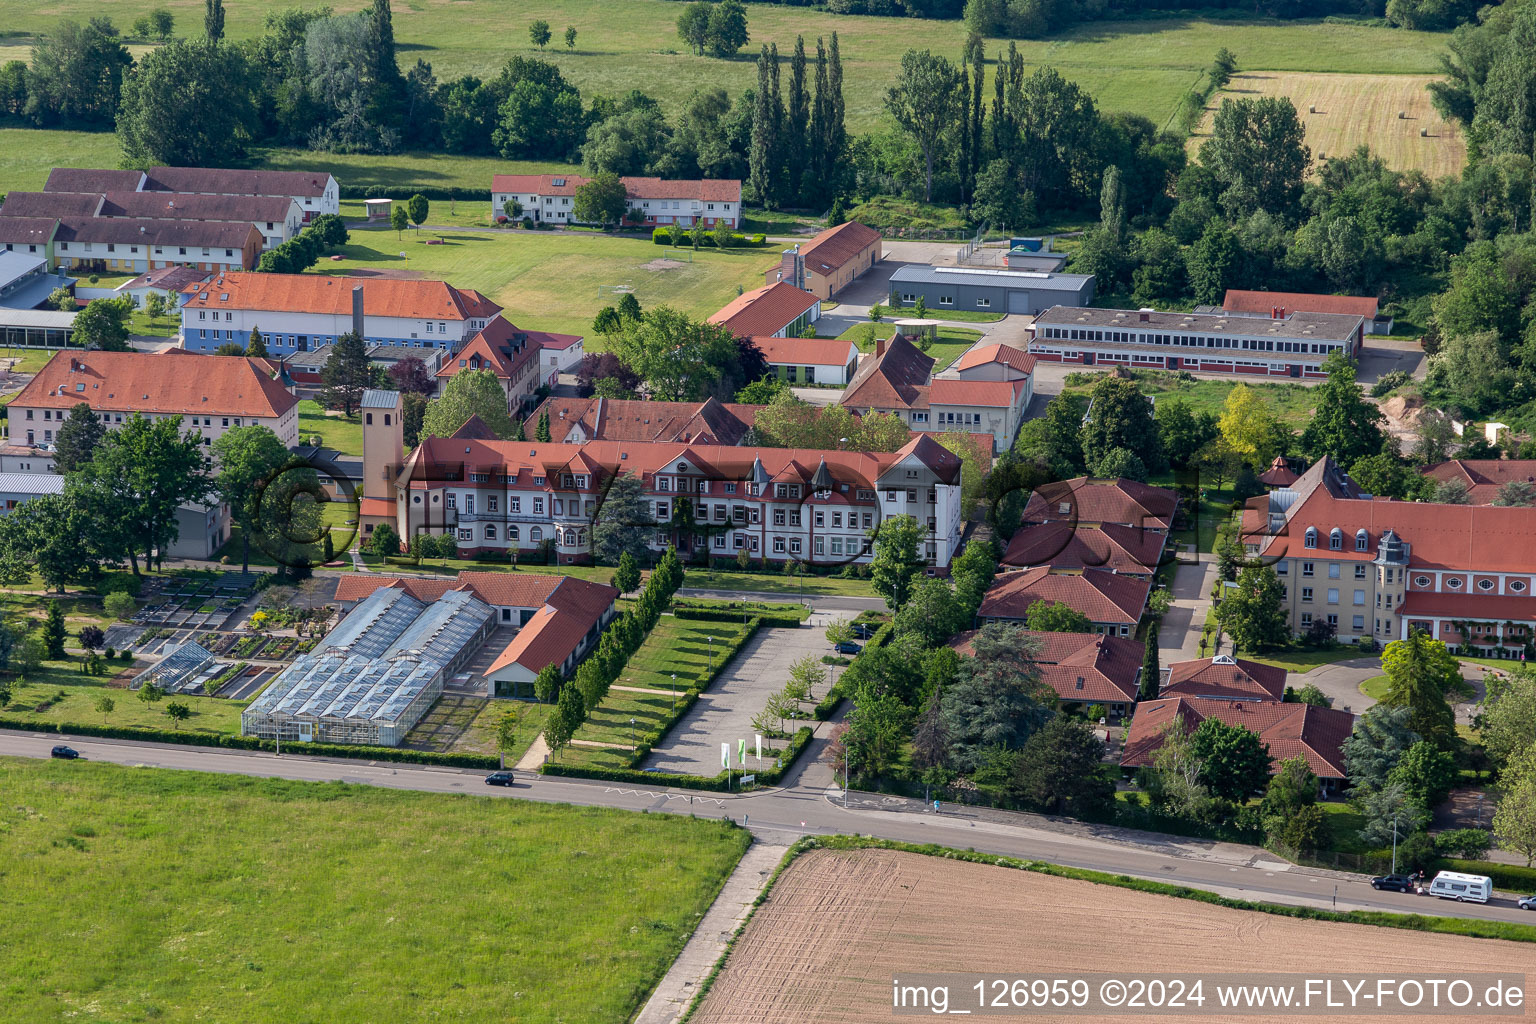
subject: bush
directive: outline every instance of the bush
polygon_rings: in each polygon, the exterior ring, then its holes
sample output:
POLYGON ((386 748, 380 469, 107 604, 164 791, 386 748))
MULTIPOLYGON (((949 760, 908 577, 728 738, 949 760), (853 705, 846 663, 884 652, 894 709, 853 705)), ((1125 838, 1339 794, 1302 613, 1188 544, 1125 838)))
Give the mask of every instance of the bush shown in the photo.
POLYGON ((526 230, 532 230, 534 225, 533 218, 525 216, 521 222, 521 227, 526 230))
POLYGON ((137 608, 136 601, 132 595, 123 591, 115 591, 106 595, 103 601, 104 609, 109 616, 121 620, 131 619, 137 608))
POLYGON ((1435 846, 1440 855, 1446 857, 1458 857, 1475 860, 1485 857, 1492 844, 1492 836, 1487 830, 1476 828, 1465 828, 1444 831, 1435 836, 1435 846))
POLYGON ((1393 391, 1410 383, 1412 379, 1410 372, 1400 370, 1394 370, 1382 375, 1372 387, 1370 392, 1372 397, 1385 397, 1393 391))
POLYGON ((669 245, 671 241, 671 232, 667 227, 661 226, 653 227, 652 238, 653 243, 659 245, 669 245))

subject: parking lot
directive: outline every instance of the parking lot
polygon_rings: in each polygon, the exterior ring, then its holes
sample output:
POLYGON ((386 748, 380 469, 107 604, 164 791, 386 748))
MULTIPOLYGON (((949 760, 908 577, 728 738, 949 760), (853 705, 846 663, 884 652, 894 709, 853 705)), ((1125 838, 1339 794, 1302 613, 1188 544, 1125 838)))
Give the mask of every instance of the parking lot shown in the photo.
MULTIPOLYGON (((739 740, 745 740, 750 753, 757 730, 752 723, 769 699, 788 682, 791 664, 808 654, 818 658, 832 652, 825 636, 825 627, 837 618, 851 618, 850 614, 816 612, 799 628, 764 627, 759 631, 644 762, 643 769, 713 777, 721 771, 720 743, 729 743, 734 751, 739 740)), ((812 696, 817 701, 826 694, 825 685, 812 696)))

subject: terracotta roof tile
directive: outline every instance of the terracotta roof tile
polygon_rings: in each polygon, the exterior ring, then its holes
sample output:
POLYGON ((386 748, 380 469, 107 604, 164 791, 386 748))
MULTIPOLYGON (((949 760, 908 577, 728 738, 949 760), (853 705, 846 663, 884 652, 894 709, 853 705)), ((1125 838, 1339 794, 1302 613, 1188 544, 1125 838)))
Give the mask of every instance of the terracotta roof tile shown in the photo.
POLYGON ((1163 730, 1176 721, 1187 731, 1193 731, 1203 719, 1213 717, 1230 725, 1239 725, 1256 733, 1268 746, 1273 764, 1297 756, 1305 757, 1311 770, 1321 778, 1343 779, 1346 775, 1342 744, 1352 731, 1354 716, 1348 712, 1305 704, 1246 700, 1215 700, 1198 697, 1179 696, 1140 703, 1135 712, 1121 759, 1121 767, 1142 767, 1152 764, 1152 756, 1163 742, 1163 730))
POLYGON ((1160 691, 1162 696, 1181 695, 1218 698, 1237 698, 1283 700, 1287 673, 1284 669, 1223 655, 1207 659, 1198 659, 1169 665, 1169 678, 1160 691))
POLYGON ((775 334, 784 329, 818 303, 817 297, 786 282, 779 282, 745 292, 707 319, 709 323, 722 325, 739 337, 767 336, 775 334))
POLYGON ((1330 314, 1356 315, 1371 319, 1377 315, 1379 302, 1373 297, 1326 295, 1310 293, 1276 292, 1227 289, 1221 308, 1230 312, 1269 314, 1276 306, 1290 311, 1330 314))
MULTIPOLYGON (((1038 632, 1025 630, 1023 634, 1039 645, 1034 660, 1040 666, 1042 681, 1054 689, 1062 701, 1123 703, 1136 701, 1144 645, 1132 639, 1095 633, 1038 632)), ((974 655, 973 641, 977 631, 972 630, 958 634, 949 645, 963 656, 974 655)))
MULTIPOLYGON (((672 199, 740 203, 742 181, 734 179, 663 179, 655 177, 624 176, 620 179, 626 189, 626 195, 633 199, 672 199)), ((575 174, 497 174, 492 176, 492 192, 561 196, 570 196, 590 178, 575 174)))
POLYGON ((1468 485, 1468 499, 1474 504, 1488 504, 1496 500, 1499 487, 1508 482, 1536 483, 1536 460, 1506 460, 1502 459, 1472 460, 1454 459, 1424 468, 1423 474, 1441 482, 1457 479, 1468 485))
POLYGON ((332 176, 325 172, 183 167, 154 167, 149 170, 143 187, 145 191, 308 197, 321 198, 332 176))
POLYGON ((825 339, 787 338, 756 336, 750 339, 769 364, 828 366, 842 367, 857 359, 858 351, 855 343, 825 339))
POLYGON ((1000 363, 1027 374, 1033 372, 1037 358, 1025 351, 1006 344, 995 343, 973 348, 964 353, 954 365, 954 370, 963 371, 994 363, 1000 363))
POLYGON ((535 424, 542 413, 549 413, 552 437, 563 438, 575 426, 590 440, 685 441, 707 444, 736 445, 752 425, 759 405, 720 403, 712 399, 699 403, 677 403, 656 401, 550 397, 529 418, 535 424))
POLYGON ((349 315, 352 307, 352 287, 363 287, 365 316, 415 319, 462 320, 483 316, 483 309, 494 307, 476 293, 463 293, 443 281, 345 277, 316 274, 290 274, 230 272, 187 291, 185 305, 197 308, 230 308, 349 315))
POLYGON ((69 408, 83 400, 96 410, 164 414, 208 414, 270 418, 279 417, 296 406, 298 400, 259 369, 254 361, 238 357, 203 355, 173 349, 161 354, 133 352, 64 351, 54 355, 13 400, 13 407, 69 408))
POLYGON ((536 361, 542 348, 527 335, 501 316, 496 316, 458 351, 446 359, 434 376, 441 378, 451 378, 466 369, 488 369, 500 379, 509 381, 517 379, 530 361, 536 361))
MULTIPOLYGON (((831 274, 872 245, 879 246, 882 235, 876 230, 852 220, 822 231, 811 241, 802 245, 800 251, 805 267, 820 274, 831 274)), ((876 258, 880 255, 877 249, 876 258)))
POLYGON ((1107 480, 1079 477, 1042 486, 1031 495, 1023 515, 1025 524, 1065 520, 1085 524, 1115 523, 1152 529, 1169 529, 1178 501, 1176 492, 1126 479, 1107 480))
POLYGON ((137 189, 144 178, 144 172, 138 170, 65 168, 54 167, 51 171, 44 186, 44 192, 104 192, 117 189, 130 190, 137 189))
POLYGON ((1015 381, 972 381, 947 378, 934 378, 929 387, 929 405, 1009 408, 1017 402, 1025 388, 1026 382, 1022 379, 1015 381))
POLYGON ((55 217, 10 217, 0 216, 0 243, 27 244, 45 244, 54 239, 59 223, 55 217))
POLYGON ((1025 619, 1029 607, 1038 601, 1061 602, 1084 614, 1095 624, 1137 624, 1144 609, 1152 585, 1149 579, 1115 573, 1105 569, 1090 568, 1079 572, 1054 572, 1046 566, 1019 571, 1002 573, 985 594, 977 614, 983 619, 1025 619))
POLYGON ((841 405, 861 409, 927 408, 929 403, 929 385, 935 360, 923 353, 902 335, 896 334, 886 346, 883 353, 862 361, 840 400, 841 405))
POLYGON ((1026 567, 1049 565, 1058 568, 1107 568, 1121 573, 1152 574, 1160 563, 1167 536, 1160 532, 1115 524, 1105 524, 1099 527, 1079 526, 1064 521, 1022 528, 1014 534, 1001 561, 1005 566, 1026 567))

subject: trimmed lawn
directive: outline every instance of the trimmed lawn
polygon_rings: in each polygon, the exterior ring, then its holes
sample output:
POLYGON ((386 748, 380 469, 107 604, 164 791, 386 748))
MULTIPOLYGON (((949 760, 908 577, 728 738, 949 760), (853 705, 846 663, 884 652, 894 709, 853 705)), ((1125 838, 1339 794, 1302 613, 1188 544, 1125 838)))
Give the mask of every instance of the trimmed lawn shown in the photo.
MULTIPOLYGON (((938 328, 938 339, 925 352, 935 359, 934 373, 944 370, 982 337, 982 332, 974 329, 942 326, 938 328)), ((854 341, 862 352, 874 352, 877 336, 889 335, 890 325, 883 323, 866 322, 852 325, 835 340, 854 341)))
MULTIPOLYGON (((724 648, 745 634, 745 627, 737 623, 684 620, 664 615, 629 661, 615 685, 671 691, 672 675, 677 674, 676 687, 680 692, 707 676, 711 663, 718 669, 724 648), (707 638, 716 638, 713 650, 707 638)), ((574 739, 629 745, 666 720, 674 709, 672 695, 648 694, 612 689, 576 732, 574 739)))
MULTIPOLYGON (((1156 397, 1175 396, 1184 399, 1194 412, 1211 412, 1219 416, 1229 393, 1239 383, 1245 384, 1257 394, 1282 423, 1295 428, 1304 426, 1315 407, 1314 389, 1302 384, 1197 379, 1181 380, 1176 374, 1164 371, 1136 370, 1131 372, 1142 393, 1156 397)), ((1105 372, 1097 371, 1080 371, 1069 374, 1063 388, 1064 392, 1086 393, 1105 372)))
MULTIPOLYGON (((55 349, 43 349, 12 347, 0 348, 0 359, 15 361, 12 366, 13 372, 34 374, 40 372, 50 359, 63 350, 55 349)), ((7 402, 15 397, 18 392, 6 396, 7 402)))
POLYGON ((138 336, 173 337, 179 332, 179 321, 174 317, 151 318, 143 309, 136 307, 129 316, 128 326, 131 334, 138 336))
POLYGON ((6 851, 7 1020, 43 1021, 79 1016, 178 1023, 226 1017, 266 1021, 310 1019, 318 1006, 331 1024, 424 1019, 620 1021, 632 1017, 676 955, 749 843, 747 832, 725 823, 521 801, 84 763, 62 764, 0 758, 0 784, 8 796, 0 816, 6 851), (91 956, 76 955, 82 931, 88 933, 91 956))
POLYGON ((1372 656, 1362 651, 1358 651, 1346 646, 1339 649, 1301 650, 1258 656, 1246 653, 1240 656, 1259 663, 1281 667, 1293 672, 1303 673, 1320 666, 1347 660, 1372 656))
POLYGON ((1001 321, 1007 314, 993 313, 984 313, 971 310, 954 310, 942 308, 936 311, 930 309, 929 313, 931 318, 941 320, 957 322, 992 323, 1001 321))
POLYGON ((315 272, 331 274, 394 272, 447 280, 459 287, 477 289, 503 305, 518 326, 589 335, 595 313, 617 301, 612 286, 629 285, 644 308, 665 303, 701 319, 713 313, 745 289, 761 286, 764 273, 778 258, 767 249, 715 251, 657 246, 648 240, 583 232, 502 230, 435 232, 414 231, 411 238, 388 238, 388 229, 353 229, 341 260, 322 259, 315 272), (443 244, 426 244, 440 237, 443 244))
POLYGON ((1359 685, 1360 691, 1365 695, 1377 701, 1383 700, 1389 688, 1389 681, 1385 675, 1379 675, 1366 680, 1359 685))
MULTIPOLYGON (((238 733, 240 713, 249 702, 199 696, 174 695, 152 703, 140 699, 136 691, 106 685, 109 676, 91 677, 80 674, 78 661, 46 661, 41 671, 26 674, 27 683, 13 687, 11 703, 0 712, 0 716, 68 729, 73 724, 173 729, 187 732, 230 735, 238 733), (192 715, 178 726, 165 712, 165 706, 173 700, 187 704, 192 715), (115 704, 111 711, 98 710, 97 701, 105 695, 115 704)), ((114 659, 108 663, 110 672, 126 670, 127 664, 114 659)))
POLYGON ((324 445, 346 454, 360 457, 362 453, 362 437, 361 422, 355 417, 349 419, 336 415, 328 415, 321 403, 308 399, 299 401, 299 432, 301 436, 320 435, 324 445))

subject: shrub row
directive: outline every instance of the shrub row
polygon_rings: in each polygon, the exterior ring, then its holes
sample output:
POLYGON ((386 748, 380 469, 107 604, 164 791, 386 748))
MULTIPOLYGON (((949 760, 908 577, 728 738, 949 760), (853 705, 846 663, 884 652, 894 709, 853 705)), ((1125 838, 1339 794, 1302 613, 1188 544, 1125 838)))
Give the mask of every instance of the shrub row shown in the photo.
MULTIPOLYGON (((738 233, 731 233, 729 243, 731 247, 762 247, 768 244, 766 236, 760 233, 749 236, 738 233)), ((674 231, 665 226, 656 226, 652 232, 652 240, 655 244, 664 246, 671 245, 674 231)), ((705 231, 698 244, 702 248, 715 247, 717 244, 712 231, 705 231)), ((681 232, 679 248, 692 246, 692 233, 684 228, 681 232)))
MULTIPOLYGON (((541 773, 546 775, 638 784, 657 785, 675 788, 722 792, 727 790, 727 772, 722 772, 712 777, 706 777, 672 773, 650 772, 629 768, 606 768, 551 762, 541 767, 541 773)), ((755 772, 758 785, 775 785, 793 765, 810 741, 813 735, 811 727, 802 726, 779 757, 777 766, 755 772)), ((737 769, 730 769, 731 789, 737 788, 742 772, 737 769)))
MULTIPOLYGON (((813 711, 814 717, 821 722, 832 718, 845 696, 841 689, 848 674, 846 669, 827 694, 817 705, 813 711)), ((874 647, 883 646, 891 637, 894 627, 893 623, 886 622, 877 629, 865 646, 864 650, 874 647)))
POLYGON ((679 701, 671 714, 655 728, 647 731, 641 738, 630 758, 630 767, 634 768, 663 740, 667 733, 689 710, 703 691, 707 689, 742 648, 755 634, 762 623, 759 618, 749 619, 747 631, 732 641, 722 644, 713 668, 703 679, 698 680, 679 696, 679 701))
MULTIPOLYGON (((242 736, 138 727, 42 722, 0 717, 0 728, 110 738, 248 750, 276 751, 275 741, 242 736)), ((499 767, 498 757, 488 755, 441 753, 400 748, 335 744, 289 742, 289 751, 300 749, 305 755, 493 770, 499 767)))
POLYGON ((490 190, 482 190, 437 186, 408 185, 390 186, 376 184, 372 185, 340 185, 340 199, 388 198, 404 200, 415 194, 419 194, 430 200, 477 202, 489 204, 491 200, 490 190))
MULTIPOLYGON (((740 622, 742 615, 740 611, 733 612, 726 609, 706 609, 682 607, 674 607, 673 612, 675 618, 698 621, 727 622, 740 622)), ((748 614, 752 617, 758 619, 763 626, 794 628, 802 625, 805 618, 805 614, 796 615, 779 612, 749 610, 748 614)))

